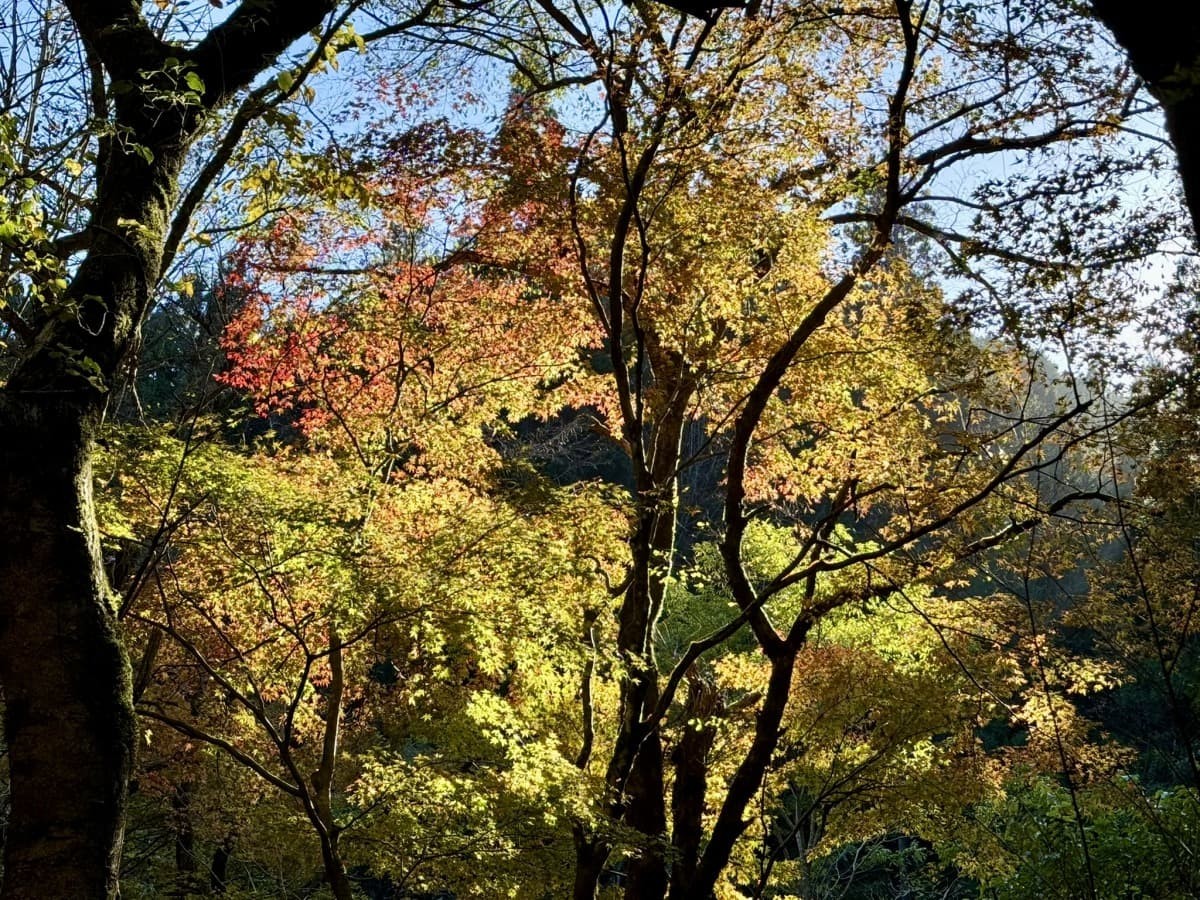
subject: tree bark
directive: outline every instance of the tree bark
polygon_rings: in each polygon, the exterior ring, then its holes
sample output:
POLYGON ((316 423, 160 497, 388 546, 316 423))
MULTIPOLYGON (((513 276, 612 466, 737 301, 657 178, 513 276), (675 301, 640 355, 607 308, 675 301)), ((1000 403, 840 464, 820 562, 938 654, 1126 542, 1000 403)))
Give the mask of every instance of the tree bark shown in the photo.
POLYGON ((174 817, 173 827, 175 839, 175 861, 176 883, 174 896, 184 900, 197 891, 196 872, 195 836, 191 813, 191 800, 192 784, 186 781, 176 786, 172 806, 174 817))
POLYGON ((678 475, 683 437, 696 384, 682 357, 658 349, 654 335, 647 335, 657 388, 667 399, 651 432, 651 452, 638 495, 639 527, 632 541, 634 575, 619 614, 618 650, 631 666, 621 688, 621 725, 607 777, 612 796, 611 816, 635 828, 643 836, 640 851, 627 862, 626 900, 664 900, 668 889, 667 830, 663 748, 657 723, 645 723, 659 700, 659 672, 653 644, 655 628, 661 613, 666 589, 674 565, 679 499, 678 475))
POLYGON ((321 837, 322 860, 331 893, 336 900, 353 900, 353 890, 340 855, 337 832, 335 831, 321 837))
POLYGON ((218 895, 225 893, 228 885, 228 867, 236 841, 235 832, 229 832, 215 851, 209 867, 209 888, 211 893, 218 895))
POLYGON ((735 845, 749 823, 745 818, 746 809, 760 788, 780 738, 783 717, 788 701, 797 653, 795 649, 789 647, 771 659, 771 671, 766 693, 756 719, 754 738, 750 749, 731 780, 711 835, 690 883, 672 883, 671 900, 709 900, 714 894, 716 884, 728 863, 735 845))
POLYGON ((586 831, 583 826, 577 824, 573 830, 576 854, 572 895, 572 900, 595 900, 598 894, 605 864, 611 851, 608 844, 586 831))
POLYGON ((695 877, 703 835, 703 818, 707 794, 708 756, 715 742, 717 731, 711 719, 719 711, 720 699, 715 686, 697 674, 690 679, 685 709, 688 720, 672 754, 675 776, 672 792, 672 841, 673 851, 671 884, 690 884, 695 877))
POLYGON ((67 398, 9 395, 0 397, 0 590, 0 679, 5 687, 5 733, 10 751, 12 806, 6 845, 3 896, 10 899, 115 897, 128 780, 132 765, 135 724, 130 698, 130 675, 102 570, 92 503, 91 446, 98 410, 67 398))
POLYGON ((10 749, 12 808, 5 854, 4 900, 115 897, 126 799, 136 735, 129 664, 119 637, 110 590, 103 569, 92 501, 91 450, 111 385, 135 340, 157 284, 184 159, 210 112, 244 87, 287 46, 316 25, 335 4, 330 0, 264 1, 242 4, 191 51, 159 39, 129 0, 67 0, 66 4, 84 42, 114 81, 123 81, 129 89, 113 94, 115 120, 107 124, 120 139, 101 138, 88 252, 66 292, 29 323, 33 337, 0 395, 0 678, 6 699, 5 737, 10 749), (166 72, 171 58, 187 60, 204 84, 203 94, 186 103, 169 90, 177 73, 166 72))
POLYGON ((1200 20, 1194 0, 1145 0, 1136 4, 1125 0, 1092 0, 1092 7, 1097 18, 1112 31, 1118 42, 1128 54, 1132 66, 1163 106, 1168 132, 1176 151, 1187 204, 1196 231, 1200 235, 1200 20))
POLYGON ((664 900, 667 890, 667 865, 665 857, 667 824, 664 802, 663 744, 656 728, 643 741, 636 757, 627 787, 628 805, 625 822, 645 836, 641 851, 628 860, 625 900, 664 900))
POLYGON ((117 630, 114 598, 104 573, 92 501, 92 449, 110 383, 128 350, 158 274, 162 237, 183 158, 181 139, 147 135, 154 163, 127 148, 111 155, 98 193, 94 245, 62 300, 62 309, 41 324, 37 339, 0 393, 0 523, 5 537, 0 555, 0 678, 7 700, 5 728, 12 756, 13 809, 9 840, 5 848, 4 898, 115 897, 128 778, 132 770, 136 731, 129 664, 117 630))

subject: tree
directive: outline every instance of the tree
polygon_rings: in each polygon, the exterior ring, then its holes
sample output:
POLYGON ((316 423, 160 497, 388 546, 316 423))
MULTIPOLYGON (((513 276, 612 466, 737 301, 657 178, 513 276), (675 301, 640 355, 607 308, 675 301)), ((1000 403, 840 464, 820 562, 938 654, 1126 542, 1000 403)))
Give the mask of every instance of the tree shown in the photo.
MULTIPOLYGON (((114 896, 128 778, 136 739, 128 664, 116 629, 111 595, 102 569, 93 510, 91 456, 96 430, 115 379, 127 358, 172 252, 171 233, 185 228, 195 203, 180 203, 180 180, 193 146, 221 108, 242 91, 300 36, 320 26, 335 4, 314 0, 298 3, 244 3, 197 42, 166 41, 150 27, 137 4, 118 2, 67 2, 90 67, 90 94, 96 123, 95 189, 84 234, 70 244, 86 249, 72 276, 18 319, 8 318, 25 342, 0 395, 0 522, 5 536, 0 553, 0 579, 5 585, 0 621, 0 677, 5 693, 5 729, 12 780, 12 808, 5 849, 4 897, 114 896)), ((236 123, 226 139, 239 138, 236 123)), ((43 248, 18 246, 22 253, 43 248)), ((256 103, 244 116, 261 111, 256 103)))
MULTIPOLYGON (((899 262, 888 251, 895 226, 910 227, 942 244, 960 271, 975 272, 988 293, 979 299, 1019 328, 1027 311, 1003 298, 1045 296, 1056 250, 1045 231, 1023 248, 1002 245, 1018 219, 1036 236, 1042 225, 1023 219, 1017 191, 1002 201, 981 188, 971 204, 998 217, 978 220, 971 240, 906 211, 952 163, 984 154, 1045 147, 1092 130, 1068 115, 1036 134, 1020 134, 1022 116, 1005 100, 1019 76, 997 76, 996 111, 972 101, 924 98, 925 83, 971 83, 953 67, 987 65, 978 50, 1034 37, 1057 21, 1010 19, 926 23, 919 5, 877 10, 876 24, 849 28, 850 51, 836 43, 826 51, 859 77, 877 71, 853 56, 855 36, 893 48, 897 81, 877 89, 887 97, 887 119, 857 121, 856 141, 877 134, 884 146, 860 161, 828 130, 816 138, 781 123, 821 121, 821 111, 805 109, 771 120, 769 142, 802 157, 774 178, 776 161, 755 152, 753 105, 740 106, 739 90, 806 103, 786 78, 802 78, 804 53, 823 58, 820 25, 779 49, 768 13, 746 25, 665 21, 651 8, 624 27, 612 26, 599 50, 587 23, 549 14, 605 87, 605 121, 581 140, 579 156, 556 190, 544 179, 549 151, 534 151, 542 174, 513 179, 536 187, 548 230, 574 230, 584 287, 606 332, 613 371, 608 427, 631 457, 635 486, 629 585, 619 612, 618 653, 624 664, 620 717, 607 770, 606 816, 642 834, 641 847, 621 864, 630 897, 694 896, 716 891, 745 827, 745 811, 771 764, 798 660, 811 629, 829 612, 870 592, 893 593, 917 574, 885 568, 880 582, 874 561, 895 552, 924 557, 927 536, 967 526, 972 508, 1015 488, 1015 481, 1057 461, 1093 424, 1060 446, 1053 435, 1092 405, 1079 399, 995 453, 997 469, 938 474, 936 465, 895 479, 866 475, 862 457, 899 468, 918 460, 891 461, 883 448, 843 458, 837 436, 847 430, 869 443, 870 426, 839 426, 874 406, 862 398, 839 410, 836 368, 806 378, 804 359, 836 357, 838 347, 871 346, 875 327, 895 338, 891 350, 931 381, 883 380, 881 369, 846 373, 847 383, 883 408, 948 384, 949 373, 921 369, 920 345, 894 321, 870 323, 913 286, 897 277, 899 262), (751 626, 771 664, 751 746, 722 790, 711 784, 710 831, 687 819, 699 811, 664 808, 669 775, 664 718, 692 664, 746 623, 751 626), (651 640, 674 563, 682 434, 699 423, 726 461, 723 543, 729 588, 742 613, 668 670, 660 670, 651 640), (870 172, 876 192, 874 206, 828 215, 831 222, 868 223, 858 234, 860 254, 834 276, 822 269, 809 232, 784 224, 778 205, 796 173, 807 189, 786 196, 797 216, 845 198, 834 175, 842 165, 851 181, 870 172), (790 494, 801 508, 797 557, 774 578, 755 585, 745 575, 741 543, 751 516, 790 494), (772 626, 769 601, 781 589, 841 566, 863 566, 864 581, 846 591, 772 626), (904 528, 893 519, 878 550, 841 549, 839 561, 820 559, 835 522, 869 530, 874 508, 921 509, 904 528), (964 51, 938 77, 917 65, 924 39, 936 41, 953 33, 964 51), (977 254, 999 260, 1013 290, 996 290, 994 268, 971 265, 977 254), (902 495, 920 482, 964 505, 942 509, 930 496, 902 495), (762 76, 739 54, 778 60, 780 68, 762 76), (851 500, 875 479, 889 499, 851 500), (948 122, 968 128, 968 134, 938 143, 948 122), (767 362, 740 369, 726 351, 767 362), (824 140, 824 153, 806 157, 797 148, 824 140), (719 165, 701 161, 710 146, 724 154, 719 165), (787 447, 791 428, 808 437, 787 447), (735 210, 720 205, 727 197, 739 198, 735 210)), ((619 831, 581 827, 576 897, 593 897, 619 831)), ((1070 276, 1049 289, 1073 304, 1081 282, 1070 276)), ((997 542, 1034 525, 1023 519, 993 536, 997 542)), ((1071 312, 1052 324, 1041 310, 1049 334, 1071 327, 1071 312)), ((960 537, 963 556, 993 545, 960 537)), ((952 553, 932 564, 935 581, 957 557, 952 553)), ((1087 102, 1114 103, 1075 82, 1087 102)), ((1066 497, 1042 505, 1043 515, 1064 509, 1066 497)), ((557 45, 544 56, 563 66, 564 52, 557 45)), ((1045 181, 1027 197, 1054 195, 1045 181)), ((1096 265, 1074 251, 1071 267, 1096 265)), ((996 418, 1029 415, 1000 406, 996 418)), ((504 265, 499 246, 489 258, 504 265)))
POLYGON ((1200 29, 1193 6, 1185 0, 1159 0, 1135 7, 1120 0, 1091 0, 1091 9, 1095 16, 1108 27, 1129 56, 1133 67, 1162 106, 1165 115, 1167 130, 1178 158, 1179 171, 1194 227, 1200 233, 1200 128, 1197 124, 1200 113, 1200 75, 1196 72, 1200 55, 1200 29))
MULTIPOLYGON (((1092 54, 1088 22, 1041 3, 871 1, 850 10, 809 2, 687 17, 653 5, 561 7, 546 3, 451 6, 418 48, 480 48, 513 72, 496 125, 447 142, 465 156, 457 179, 418 181, 377 166, 352 173, 382 183, 383 203, 340 216, 368 192, 351 190, 314 215, 252 209, 275 227, 246 268, 275 279, 228 332, 235 383, 288 423, 299 446, 358 462, 380 492, 401 478, 475 481, 497 494, 522 471, 496 451, 524 415, 588 418, 626 459, 632 489, 621 498, 628 569, 613 580, 614 608, 588 600, 573 633, 583 637, 576 747, 554 747, 598 793, 573 811, 576 897, 594 897, 604 879, 622 877, 628 897, 710 896, 729 887, 745 854, 750 804, 783 775, 779 757, 796 698, 826 671, 813 636, 845 611, 959 578, 961 566, 1098 492, 1083 489, 1047 494, 1032 483, 1113 424, 1086 389, 1064 392, 1060 407, 1036 408, 1037 348, 1048 341, 1075 355, 1130 320, 1120 268, 1171 240, 1174 210, 1123 209, 1119 190, 1156 161, 1156 149, 1125 134, 1132 84, 1092 54), (723 460, 718 543, 724 592, 737 610, 667 663, 654 640, 683 555, 684 473, 706 455, 723 460), (772 572, 754 573, 746 550, 756 518, 787 528, 797 541, 772 572), (710 658, 748 628, 756 661, 733 687, 707 690, 710 658), (710 725, 754 715, 753 727, 720 767, 709 763, 710 725), (461 200, 462 217, 446 230, 450 253, 430 252, 430 233, 461 200), (945 253, 935 264, 897 237, 905 231, 945 253), (994 178, 995 160, 1020 174, 994 178), (364 246, 383 251, 361 267, 364 246)), ((354 3, 326 25, 304 62, 250 87, 290 43, 333 11, 334 3, 245 2, 198 40, 165 40, 133 3, 69 3, 89 64, 98 187, 82 232, 68 232, 71 215, 44 216, 10 116, 0 121, 6 183, 1 240, 25 298, 4 308, 5 338, 22 344, 0 397, 0 523, 5 527, 0 653, 14 786, 6 895, 98 896, 111 891, 133 735, 128 669, 116 630, 91 507, 91 444, 143 318, 199 204, 248 131, 336 52, 354 3), (180 191, 194 149, 211 128, 212 152, 180 191), (227 121, 217 111, 245 93, 227 121)), ((334 830, 332 753, 320 756, 319 779, 296 784, 296 749, 271 737, 275 712, 231 680, 255 726, 237 735, 279 765, 243 766, 300 802, 316 832, 334 830)), ((341 608, 330 606, 292 635, 303 665, 286 673, 297 710, 318 691, 311 674, 346 653, 341 608)), ((446 121, 426 121, 380 146, 375 164, 447 138, 446 121)), ((143 622, 184 649, 192 638, 169 620, 208 609, 180 596, 143 622)), ((407 795, 379 766, 361 783, 387 804, 407 795)), ((179 729, 221 737, 171 708, 146 706, 179 729)), ((340 734, 337 690, 326 690, 325 736, 340 734)), ((337 883, 339 848, 325 841, 326 868, 337 883)), ((212 627, 214 647, 247 637, 212 627)), ((280 161, 254 175, 265 194, 280 161)), ((234 663, 200 652, 215 673, 234 663)))
MULTIPOLYGON (((560 305, 529 294, 517 280, 464 265, 433 265, 428 231, 451 220, 464 181, 441 163, 461 151, 457 140, 421 140, 420 133, 394 136, 362 182, 305 183, 306 201, 264 231, 244 234, 220 294, 237 296, 241 307, 225 330, 223 382, 246 391, 281 434, 262 436, 253 457, 221 444, 223 429, 198 412, 189 415, 184 444, 124 429, 109 436, 102 523, 113 553, 141 562, 125 588, 124 614, 142 651, 135 697, 155 736, 143 782, 167 798, 189 846, 214 839, 196 824, 213 802, 211 783, 233 779, 265 797, 254 825, 237 809, 222 816, 242 823, 235 853, 244 862, 265 858, 269 843, 255 832, 284 836, 299 860, 306 830, 318 838, 327 881, 337 897, 379 870, 401 888, 423 885, 478 891, 471 855, 490 855, 490 884, 521 883, 570 843, 551 811, 564 801, 574 806, 574 769, 559 747, 581 657, 576 622, 599 601, 607 510, 589 490, 554 491, 501 452, 505 416, 523 417, 575 355, 560 339, 578 319, 560 305), (358 205, 346 212, 345 189, 358 205)), ((281 180, 311 163, 297 152, 281 160, 281 180)))
MULTIPOLYGON (((1161 105, 1165 114, 1167 130, 1177 154, 1180 175, 1194 225, 1200 230, 1200 135, 1195 124, 1200 106, 1200 93, 1197 89, 1196 61, 1200 56, 1200 35, 1192 5, 1186 0, 1157 0, 1148 6, 1133 6, 1121 0, 1090 0, 1090 11, 1109 29, 1126 52, 1134 68, 1161 105)), ((667 5, 699 18, 707 18, 719 12, 723 5, 695 5, 687 3, 667 3, 667 5)))
MULTIPOLYGON (((628 565, 615 611, 615 636, 581 623, 614 673, 617 703, 605 707, 603 664, 583 669, 581 770, 603 770, 603 788, 590 814, 576 818, 575 897, 593 897, 606 879, 620 877, 629 897, 706 896, 728 888, 745 842, 749 808, 775 770, 783 726, 815 630, 840 609, 921 590, 959 576, 959 567, 1096 492, 1040 493, 1033 475, 1050 471, 1111 424, 1084 390, 1065 392, 1059 406, 1038 407, 1037 342, 1054 341, 1071 352, 1124 322, 1120 267, 1174 234, 1172 216, 1143 215, 1123 240, 1112 240, 1113 185, 1143 170, 1155 148, 1122 138, 1124 87, 1101 81, 1114 73, 1090 60, 1090 26, 1035 5, 984 16, 970 3, 941 8, 901 2, 848 11, 804 7, 697 21, 638 5, 613 21, 595 11, 480 9, 470 23, 446 22, 429 40, 477 46, 512 66, 514 91, 464 206, 476 217, 429 273, 482 272, 484 287, 521 283, 535 331, 543 305, 590 310, 593 322, 558 341, 586 351, 545 386, 565 404, 595 414, 596 426, 629 460, 628 565), (653 641, 678 565, 682 473, 707 454, 724 460, 723 523, 715 527, 736 612, 667 666, 653 641), (704 658, 748 627, 762 657, 744 704, 702 690, 704 658), (797 544, 777 572, 751 578, 744 539, 758 516, 793 527, 797 544), (687 731, 701 707, 755 717, 753 729, 720 771, 708 764, 706 725, 687 731), (944 274, 969 282, 960 297, 944 297, 894 243, 907 230, 945 251, 944 274), (1009 182, 980 176, 969 191, 951 187, 954 169, 1027 157, 1031 164, 1009 182), (692 801, 675 804, 672 783, 691 785, 692 801), (969 229, 950 226, 957 209, 974 218, 969 229), (963 318, 993 341, 964 333, 963 318)), ((306 397, 304 415, 331 416, 345 387, 361 398, 375 365, 348 381, 327 378, 320 330, 295 332, 304 378, 280 380, 287 392, 306 397)), ((265 341, 288 332, 266 321, 256 331, 265 341)), ((315 274, 349 271, 322 258, 315 274)), ((324 247, 319 227, 298 244, 324 247)), ((432 358, 429 383, 446 376, 432 358)))
MULTIPOLYGON (((288 854, 278 889, 310 882, 319 867, 333 896, 346 897, 372 873, 390 877, 399 888, 436 887, 466 894, 477 889, 477 854, 489 857, 489 884, 519 887, 531 871, 560 869, 570 836, 554 822, 554 807, 574 804, 574 769, 557 749, 583 651, 573 639, 581 610, 603 592, 591 555, 604 551, 585 535, 605 527, 607 511, 590 492, 535 491, 505 499, 461 481, 400 478, 381 485, 351 454, 338 459, 286 452, 246 454, 196 432, 187 443, 152 433, 109 434, 100 518, 108 547, 140 548, 148 561, 127 586, 125 622, 139 654, 135 690, 138 712, 148 725, 139 771, 140 804, 169 821, 187 860, 237 831, 233 856, 243 865, 270 866, 273 855, 288 854)), ((180 890, 195 890, 195 865, 176 869, 180 890)), ((163 886, 130 873, 125 891, 163 886)))

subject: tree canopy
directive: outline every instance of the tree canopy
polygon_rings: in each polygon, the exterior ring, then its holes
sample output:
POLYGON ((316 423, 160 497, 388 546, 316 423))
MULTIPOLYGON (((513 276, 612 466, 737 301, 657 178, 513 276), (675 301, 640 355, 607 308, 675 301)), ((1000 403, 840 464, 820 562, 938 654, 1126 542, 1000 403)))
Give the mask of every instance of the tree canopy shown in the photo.
POLYGON ((0 272, 0 585, 0 676, 4 713, 4 896, 492 898, 1191 897, 1197 889, 1196 433, 1191 17, 1182 14, 1161 58, 1148 50, 1171 10, 1136 20, 1101 0, 866 0, 853 6, 790 0, 713 7, 643 2, 69 2, 12 0, 0 20, 0 272))

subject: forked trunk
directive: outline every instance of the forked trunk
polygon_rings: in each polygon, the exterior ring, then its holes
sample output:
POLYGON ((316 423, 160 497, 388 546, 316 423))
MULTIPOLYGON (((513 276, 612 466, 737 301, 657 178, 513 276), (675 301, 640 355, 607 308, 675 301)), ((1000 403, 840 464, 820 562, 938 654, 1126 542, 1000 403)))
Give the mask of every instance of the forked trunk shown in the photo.
POLYGON ((336 833, 321 837, 322 859, 327 881, 329 882, 331 895, 337 900, 353 900, 353 890, 340 855, 336 833))
POLYGON ((789 647, 771 659, 771 671, 766 693, 756 716, 754 736, 751 746, 729 783, 720 810, 692 878, 686 883, 672 882, 670 900, 707 900, 714 896, 716 886, 730 859, 735 845, 749 823, 745 816, 747 808, 760 789, 781 735, 781 727, 796 663, 797 650, 789 647))
POLYGON ((574 830, 576 857, 572 895, 572 900, 593 900, 597 897, 605 864, 611 851, 607 844, 586 833, 582 827, 577 825, 574 830))

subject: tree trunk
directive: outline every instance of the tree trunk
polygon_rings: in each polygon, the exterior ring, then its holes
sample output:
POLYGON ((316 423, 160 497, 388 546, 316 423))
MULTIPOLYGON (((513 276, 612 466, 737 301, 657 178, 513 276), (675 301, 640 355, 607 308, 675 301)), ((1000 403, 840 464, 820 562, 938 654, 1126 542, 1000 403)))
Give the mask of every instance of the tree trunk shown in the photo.
POLYGON ((1136 3, 1125 0, 1091 0, 1097 18, 1112 31, 1118 42, 1128 54, 1133 68, 1163 105, 1168 132, 1176 151, 1187 203, 1196 231, 1200 235, 1200 21, 1194 0, 1146 0, 1136 3))
POLYGON ((191 813, 191 799, 192 783, 184 782, 176 786, 172 805, 174 816, 173 828, 175 837, 176 886, 174 896, 184 900, 197 891, 196 872, 195 837, 191 813))
POLYGON ((572 896, 572 900, 596 900, 605 864, 611 851, 607 844, 588 834, 581 825, 576 825, 573 830, 576 856, 572 896))
POLYGON ((104 575, 92 505, 91 448, 98 409, 76 398, 8 393, 0 395, 0 587, 0 676, 5 690, 5 733, 10 752, 12 812, 5 850, 4 899, 116 897, 124 808, 136 737, 129 666, 116 631, 115 617, 104 575))
POLYGON ((93 114, 111 117, 98 137, 96 194, 87 231, 87 253, 64 295, 38 306, 28 329, 33 336, 0 396, 0 677, 6 701, 5 726, 10 755, 12 801, 1 899, 42 898, 85 900, 115 896, 126 799, 136 733, 129 665, 118 635, 92 507, 91 451, 110 388, 131 348, 159 280, 183 165, 190 147, 212 110, 228 101, 298 37, 320 24, 334 0, 264 0, 242 4, 193 48, 185 50, 156 36, 137 4, 123 0, 65 0, 86 49, 125 90, 112 93, 93 114), (171 69, 182 57, 193 67, 204 89, 187 102, 179 96, 171 69))
POLYGON ((322 835, 321 840, 322 859, 326 876, 330 886, 331 893, 336 900, 353 900, 353 890, 340 855, 337 832, 335 831, 327 835, 322 835))
POLYGON ((228 883, 228 868, 237 836, 231 830, 213 853, 213 857, 209 869, 209 882, 210 892, 214 894, 225 894, 228 883))
POLYGON ((641 852, 630 858, 627 867, 626 900, 664 900, 667 891, 666 834, 667 827, 664 800, 663 750, 659 731, 653 730, 644 740, 636 757, 627 787, 628 805, 625 822, 645 836, 641 852))
POLYGON ((333 812, 333 781, 338 759, 343 698, 345 686, 342 645, 336 626, 330 625, 328 633, 330 677, 325 700, 326 704, 321 762, 311 779, 313 788, 311 816, 315 816, 314 826, 319 834, 326 876, 336 900, 352 900, 352 890, 338 846, 340 831, 333 812))
POLYGON ((797 652, 789 647, 772 659, 767 691, 757 715, 752 745, 729 784, 721 809, 692 881, 686 884, 672 884, 671 900, 709 900, 714 894, 716 884, 728 863, 735 845, 749 823, 744 817, 750 802, 761 787, 772 757, 779 743, 782 722, 789 696, 797 652))
POLYGON ((631 664, 631 671, 622 684, 621 724, 607 778, 614 796, 610 815, 636 829, 643 836, 639 852, 628 861, 627 900, 663 900, 668 889, 667 828, 663 748, 657 724, 645 725, 659 700, 659 673, 653 641, 674 564, 679 498, 678 480, 682 440, 696 383, 679 355, 661 351, 652 340, 651 354, 657 387, 670 401, 661 409, 652 432, 650 456, 638 494, 639 527, 632 540, 633 576, 619 615, 618 650, 631 664))
POLYGON ((672 793, 672 843, 674 851, 671 880, 673 884, 689 884, 694 879, 703 835, 703 814, 705 809, 707 790, 708 758, 718 733, 711 719, 718 711, 720 703, 716 687, 698 675, 690 679, 686 706, 687 722, 672 755, 675 777, 672 793))
POLYGON ((0 678, 7 701, 5 725, 12 761, 13 807, 1 898, 98 898, 115 896, 128 780, 132 769, 136 727, 130 668, 117 631, 115 598, 104 571, 92 499, 92 449, 109 385, 129 349, 161 261, 161 236, 183 157, 178 141, 155 149, 154 165, 128 151, 115 155, 100 187, 94 244, 57 309, 50 309, 34 342, 0 393, 0 586, 0 678))

